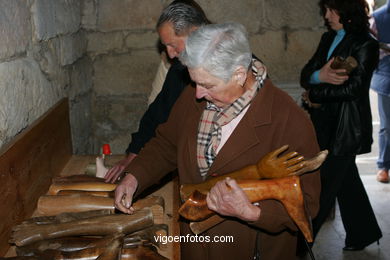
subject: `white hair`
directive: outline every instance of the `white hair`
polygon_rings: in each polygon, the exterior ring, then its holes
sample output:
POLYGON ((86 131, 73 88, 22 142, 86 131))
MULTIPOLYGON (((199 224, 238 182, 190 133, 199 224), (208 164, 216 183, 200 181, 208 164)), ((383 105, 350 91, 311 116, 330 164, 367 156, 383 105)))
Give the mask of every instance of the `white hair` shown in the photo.
POLYGON ((221 79, 226 82, 230 80, 237 67, 242 66, 247 69, 248 69, 251 64, 252 54, 249 44, 246 30, 243 25, 236 23, 225 23, 221 24, 213 24, 201 26, 200 28, 190 34, 186 42, 185 50, 180 54, 180 61, 190 69, 198 68, 202 68, 212 75, 221 79))

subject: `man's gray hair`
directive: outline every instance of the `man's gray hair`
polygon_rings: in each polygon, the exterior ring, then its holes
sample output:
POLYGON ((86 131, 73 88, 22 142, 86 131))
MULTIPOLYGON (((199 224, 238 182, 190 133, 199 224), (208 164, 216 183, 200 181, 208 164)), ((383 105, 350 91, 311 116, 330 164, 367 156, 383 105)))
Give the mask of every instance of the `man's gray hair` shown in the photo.
POLYGON ((156 26, 157 29, 166 22, 172 22, 175 34, 179 36, 188 34, 193 27, 199 27, 206 24, 210 23, 201 7, 193 0, 175 0, 163 10, 160 16, 156 26))
POLYGON ((214 76, 228 82, 239 65, 247 69, 251 66, 252 54, 249 44, 246 30, 243 25, 236 23, 224 23, 222 24, 216 24, 206 25, 191 33, 188 38, 186 44, 185 49, 180 56, 180 61, 190 69, 198 68, 202 68, 214 76))

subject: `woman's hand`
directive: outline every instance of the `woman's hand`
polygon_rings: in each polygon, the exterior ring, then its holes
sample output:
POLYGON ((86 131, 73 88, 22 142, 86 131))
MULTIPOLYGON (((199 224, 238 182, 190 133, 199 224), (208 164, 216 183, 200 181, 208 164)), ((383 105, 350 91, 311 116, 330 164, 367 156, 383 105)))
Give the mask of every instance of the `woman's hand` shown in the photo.
POLYGON ((130 153, 127 157, 123 159, 118 162, 110 169, 109 170, 104 177, 106 183, 107 182, 114 183, 123 175, 124 171, 131 162, 137 155, 138 154, 130 153))
POLYGON ((131 207, 133 196, 138 186, 138 182, 136 178, 131 174, 127 174, 120 183, 115 190, 115 207, 119 210, 123 212, 128 214, 132 214, 135 210, 131 207))
POLYGON ((319 80, 322 82, 331 84, 336 85, 340 85, 344 83, 349 77, 346 75, 339 75, 347 72, 346 71, 345 69, 332 69, 331 67, 332 61, 333 63, 334 58, 332 58, 322 67, 319 73, 319 80))
POLYGON ((243 190, 239 187, 237 183, 234 179, 226 178, 226 179, 217 183, 210 191, 207 196, 207 202, 208 208, 222 215, 236 217, 241 219, 245 221, 256 221, 260 216, 261 211, 259 207, 255 206, 251 203, 246 195, 243 190))

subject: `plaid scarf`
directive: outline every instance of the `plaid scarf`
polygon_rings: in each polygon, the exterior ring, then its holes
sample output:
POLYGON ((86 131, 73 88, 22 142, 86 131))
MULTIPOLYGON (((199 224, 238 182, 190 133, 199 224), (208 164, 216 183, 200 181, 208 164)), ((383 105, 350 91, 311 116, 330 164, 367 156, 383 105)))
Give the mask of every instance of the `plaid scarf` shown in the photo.
POLYGON ((216 106, 212 103, 208 102, 202 114, 199 125, 197 140, 197 160, 201 176, 205 177, 217 154, 216 153, 218 146, 221 140, 222 126, 227 124, 241 113, 251 102, 254 97, 262 86, 267 74, 265 65, 258 60, 252 58, 252 71, 256 79, 256 83, 240 97, 234 102, 226 108, 222 109, 216 106))

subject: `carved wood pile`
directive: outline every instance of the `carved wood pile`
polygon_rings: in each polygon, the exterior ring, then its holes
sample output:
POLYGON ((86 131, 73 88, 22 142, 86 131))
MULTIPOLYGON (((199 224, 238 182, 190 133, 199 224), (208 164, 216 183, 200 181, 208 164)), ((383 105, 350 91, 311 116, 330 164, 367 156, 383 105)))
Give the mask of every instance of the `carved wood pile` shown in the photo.
POLYGON ((96 259, 105 259, 109 260, 124 259, 134 260, 139 259, 168 259, 158 253, 157 248, 164 250, 164 245, 156 241, 156 237, 167 235, 168 230, 167 225, 163 224, 164 210, 164 201, 162 197, 150 196, 137 201, 132 205, 136 212, 131 215, 115 213, 113 191, 117 185, 104 183, 103 179, 82 175, 55 178, 47 194, 39 198, 37 212, 33 218, 28 219, 14 227, 9 242, 16 246, 17 257, 5 258, 0 259, 71 259, 75 260, 96 259))

